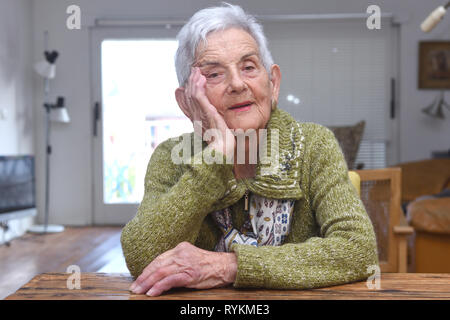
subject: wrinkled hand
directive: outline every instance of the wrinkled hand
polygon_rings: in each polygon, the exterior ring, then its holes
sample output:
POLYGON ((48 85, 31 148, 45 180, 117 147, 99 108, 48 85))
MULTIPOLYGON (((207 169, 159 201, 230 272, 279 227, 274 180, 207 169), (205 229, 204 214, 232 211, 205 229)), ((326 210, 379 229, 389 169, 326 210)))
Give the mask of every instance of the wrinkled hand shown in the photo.
POLYGON ((214 105, 211 104, 206 94, 206 78, 201 73, 199 67, 191 68, 191 73, 186 88, 181 87, 177 89, 176 94, 177 101, 180 107, 187 117, 192 121, 195 127, 196 123, 197 122, 201 123, 202 138, 204 135, 205 131, 211 129, 215 130, 216 135, 212 140, 207 139, 209 145, 213 148, 227 155, 230 155, 234 153, 235 141, 234 135, 228 127, 222 115, 220 115, 214 105))
POLYGON ((201 249, 187 242, 182 242, 174 248, 163 253, 156 258, 144 269, 142 273, 130 287, 130 291, 137 294, 147 293, 150 296, 157 296, 170 289, 176 287, 182 287, 204 289, 224 286, 235 281, 237 266, 236 255, 232 253, 213 252, 201 249))

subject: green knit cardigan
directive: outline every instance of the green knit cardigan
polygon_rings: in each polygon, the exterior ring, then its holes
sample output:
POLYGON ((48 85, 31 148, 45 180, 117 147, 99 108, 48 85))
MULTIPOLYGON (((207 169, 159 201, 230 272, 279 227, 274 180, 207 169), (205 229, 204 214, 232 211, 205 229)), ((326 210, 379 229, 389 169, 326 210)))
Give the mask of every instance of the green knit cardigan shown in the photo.
MULTIPOLYGON (((339 145, 332 132, 324 126, 312 123, 299 123, 285 111, 277 108, 272 113, 267 126, 267 158, 271 156, 271 136, 274 128, 278 130, 279 165, 270 169, 261 162, 257 164, 255 177, 236 180, 232 171, 233 164, 217 164, 197 163, 204 155, 207 144, 203 142, 201 151, 193 154, 191 163, 176 164, 171 160, 172 148, 182 140, 174 139, 166 140, 155 149, 149 162, 145 178, 145 193, 136 215, 124 228, 121 235, 121 242, 128 269, 133 277, 137 277, 154 258, 183 241, 187 241, 201 248, 212 251, 222 233, 208 213, 231 206, 233 224, 238 230, 244 222, 244 193, 248 191, 268 198, 279 199, 295 199, 294 209, 290 232, 283 245, 258 247, 240 244, 233 245, 231 249, 236 253, 238 264, 234 287, 249 287, 299 289, 329 286, 367 279, 378 264, 377 244, 372 224, 354 187, 349 179, 347 166, 339 145)), ((194 133, 189 133, 190 137, 194 140, 194 133)))

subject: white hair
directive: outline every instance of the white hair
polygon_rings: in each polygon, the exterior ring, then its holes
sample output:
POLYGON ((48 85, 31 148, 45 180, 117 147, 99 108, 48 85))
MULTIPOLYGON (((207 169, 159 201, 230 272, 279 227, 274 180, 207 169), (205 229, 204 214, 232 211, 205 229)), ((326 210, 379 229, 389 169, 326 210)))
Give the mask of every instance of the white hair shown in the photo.
POLYGON ((263 32, 263 28, 252 15, 245 13, 241 7, 223 2, 225 6, 206 8, 196 12, 182 28, 178 34, 177 38, 179 45, 175 57, 175 65, 178 81, 180 86, 185 86, 191 72, 191 68, 195 61, 195 56, 197 47, 201 40, 206 46, 206 38, 209 33, 234 27, 241 29, 249 33, 255 40, 259 48, 259 54, 263 65, 267 71, 270 79, 270 71, 273 61, 270 51, 268 50, 266 37, 263 32))

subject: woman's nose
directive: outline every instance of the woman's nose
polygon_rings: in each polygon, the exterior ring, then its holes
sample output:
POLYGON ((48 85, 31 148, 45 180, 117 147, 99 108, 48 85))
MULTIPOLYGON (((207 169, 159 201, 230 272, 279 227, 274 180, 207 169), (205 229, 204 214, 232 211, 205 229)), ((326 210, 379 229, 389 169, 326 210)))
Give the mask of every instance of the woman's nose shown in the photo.
POLYGON ((233 93, 240 93, 245 90, 247 86, 239 71, 234 71, 230 73, 230 76, 228 88, 228 93, 232 94, 233 93))

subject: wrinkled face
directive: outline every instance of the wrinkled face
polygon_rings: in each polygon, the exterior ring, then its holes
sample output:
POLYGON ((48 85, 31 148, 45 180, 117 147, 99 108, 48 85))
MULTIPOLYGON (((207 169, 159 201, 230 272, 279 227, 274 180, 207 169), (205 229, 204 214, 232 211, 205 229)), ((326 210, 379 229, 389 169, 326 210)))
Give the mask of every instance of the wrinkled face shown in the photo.
POLYGON ((244 30, 232 28, 227 30, 213 32, 207 36, 206 48, 201 43, 197 49, 196 61, 193 66, 198 66, 201 72, 206 78, 206 94, 209 100, 216 108, 219 114, 221 114, 230 129, 241 129, 246 130, 251 128, 257 130, 265 127, 270 117, 272 100, 278 101, 279 79, 279 68, 276 64, 271 67, 272 79, 269 81, 269 75, 263 65, 259 55, 258 45, 252 36, 244 30))

